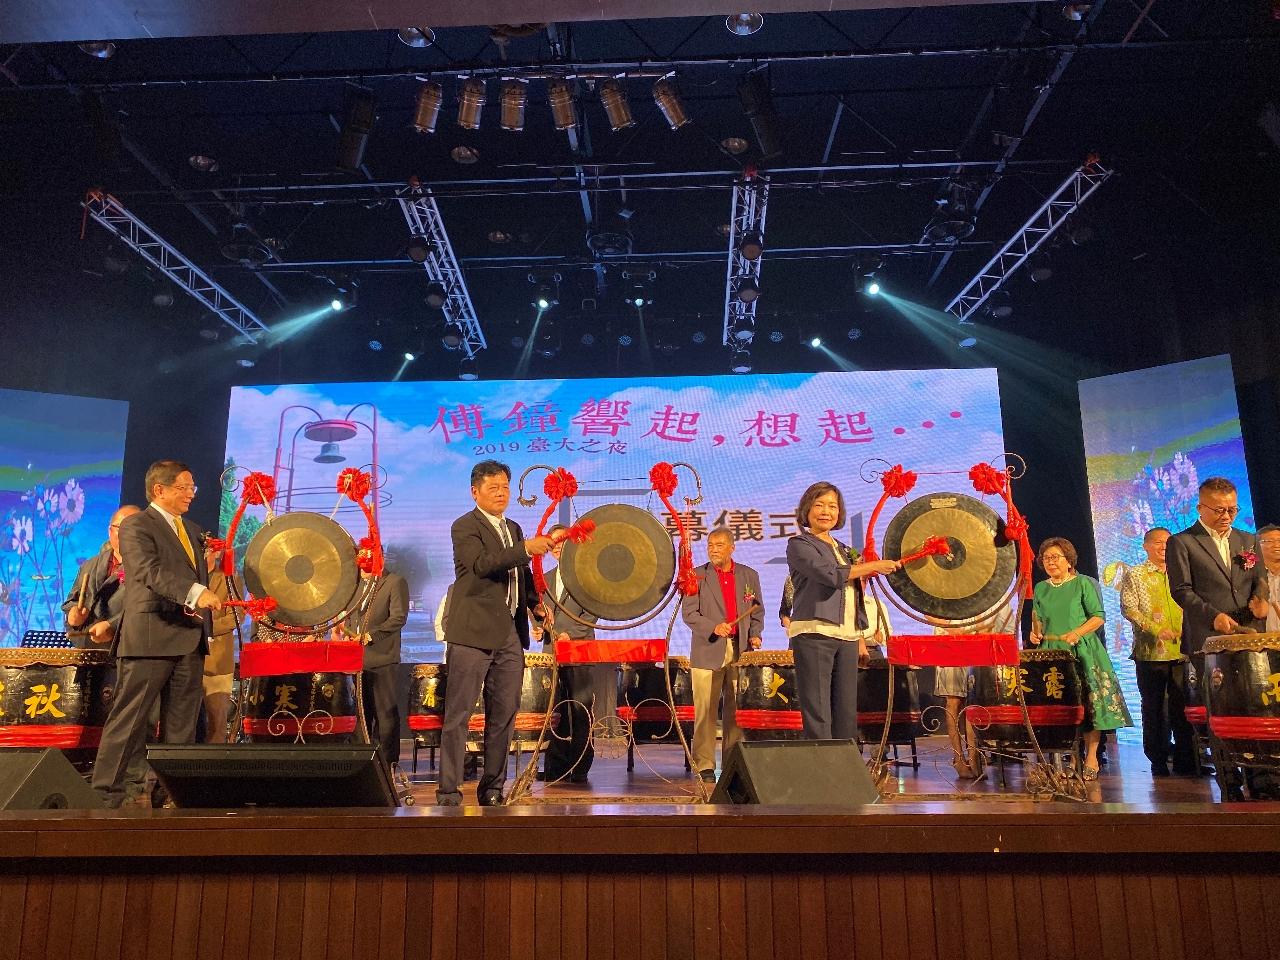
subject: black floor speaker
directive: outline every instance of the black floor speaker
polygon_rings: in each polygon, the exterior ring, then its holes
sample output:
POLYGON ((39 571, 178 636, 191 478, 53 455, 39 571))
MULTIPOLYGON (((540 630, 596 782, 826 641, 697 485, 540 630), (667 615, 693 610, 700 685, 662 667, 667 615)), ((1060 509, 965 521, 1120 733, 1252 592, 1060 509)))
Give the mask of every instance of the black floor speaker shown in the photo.
POLYGON ((724 761, 721 775, 710 801, 719 804, 816 805, 855 807, 878 802, 879 793, 872 781, 854 740, 828 740, 824 741, 766 741, 740 742, 724 761))
POLYGON ((0 751, 0 809, 7 811, 51 809, 91 809, 103 807, 99 797, 59 750, 48 748, 14 748, 0 751))
POLYGON ((178 808, 294 807, 397 807, 397 797, 386 765, 374 744, 314 744, 148 745, 146 759, 178 808))

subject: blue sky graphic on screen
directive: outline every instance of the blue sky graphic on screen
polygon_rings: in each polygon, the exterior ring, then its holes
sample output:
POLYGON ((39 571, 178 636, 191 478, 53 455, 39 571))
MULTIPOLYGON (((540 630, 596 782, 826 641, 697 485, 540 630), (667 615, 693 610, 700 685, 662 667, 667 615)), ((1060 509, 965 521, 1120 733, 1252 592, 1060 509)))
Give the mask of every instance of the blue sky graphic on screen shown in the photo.
POLYGON ((60 607, 84 559, 96 552, 106 540, 109 517, 119 505, 128 404, 118 401, 0 389, 0 554, 0 647, 18 646, 27 630, 61 630, 65 625, 60 607))
MULTIPOLYGON (((380 476, 380 524, 389 555, 408 579, 415 609, 405 634, 405 661, 440 659, 430 620, 453 576, 449 529, 454 518, 475 507, 469 493, 469 470, 480 459, 495 458, 511 465, 514 480, 534 463, 569 469, 580 482, 573 517, 607 502, 631 503, 666 519, 659 498, 648 491, 648 471, 657 461, 688 461, 702 475, 704 502, 695 508, 694 562, 705 562, 705 533, 719 523, 731 527, 738 538, 735 559, 760 570, 766 610, 765 647, 786 648, 776 612, 785 571, 785 540, 796 531, 794 510, 806 485, 819 478, 834 482, 844 491, 851 521, 840 537, 861 545, 864 523, 882 488, 859 479, 860 466, 871 457, 904 464, 922 474, 913 496, 941 490, 971 491, 965 474, 974 463, 998 457, 1004 448, 995 370, 982 369, 625 380, 353 383, 243 387, 232 390, 227 456, 242 468, 272 472, 279 444, 284 464, 295 464, 277 483, 294 508, 329 514, 338 502, 334 481, 340 468, 371 464, 375 406, 380 476), (307 439, 305 425, 322 418, 358 421, 355 436, 339 440, 307 439), (954 476, 927 476, 928 471, 958 471, 954 476), (316 463, 327 454, 346 459, 316 463)), ((534 508, 512 503, 508 514, 531 533, 546 504, 539 472, 525 486, 540 497, 534 508)), ((365 532, 362 516, 350 505, 337 516, 357 538, 365 532)), ((678 622, 673 633, 673 652, 688 651, 688 631, 678 622)), ((682 470, 677 498, 694 495, 691 477, 682 470)), ((633 635, 663 635, 665 615, 633 635)), ((882 519, 881 531, 901 503, 896 501, 882 519)))
MULTIPOLYGON (((1244 457, 1237 403, 1229 356, 1218 356, 1081 381, 1079 385, 1083 430, 1096 551, 1102 581, 1108 645, 1129 705, 1135 716, 1139 701, 1130 653, 1133 634, 1120 612, 1119 590, 1128 567, 1146 560, 1141 540, 1147 530, 1160 525, 1176 533, 1197 522, 1198 483, 1211 476, 1227 477, 1237 486, 1240 510, 1236 526, 1252 531, 1256 525, 1244 457)), ((1125 735, 1139 739, 1136 728, 1125 735)))

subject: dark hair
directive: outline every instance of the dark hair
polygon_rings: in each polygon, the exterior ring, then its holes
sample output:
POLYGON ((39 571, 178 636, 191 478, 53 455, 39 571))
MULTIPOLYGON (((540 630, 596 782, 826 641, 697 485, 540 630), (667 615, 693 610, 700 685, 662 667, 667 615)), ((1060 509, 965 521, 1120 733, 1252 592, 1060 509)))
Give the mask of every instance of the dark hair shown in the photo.
POLYGON ((1143 543, 1145 544, 1150 541, 1153 535, 1160 533, 1164 533, 1172 536, 1172 532, 1168 528, 1156 526, 1146 531, 1143 538, 1143 543))
POLYGON ((561 523, 556 523, 547 531, 547 535, 551 535, 558 531, 568 529, 566 525, 561 523))
POLYGON ((1042 542, 1037 551, 1037 558, 1042 570, 1044 569, 1043 558, 1044 553, 1050 548, 1056 546, 1060 549, 1072 570, 1076 569, 1078 556, 1076 550, 1069 540, 1059 537, 1050 537, 1042 542))
POLYGON ((182 472, 190 472, 189 467, 183 462, 175 460, 159 460, 152 463, 145 474, 146 498, 149 504, 153 499, 154 485, 172 486, 182 472))
POLYGON ((1232 494, 1238 492, 1234 483, 1225 477, 1211 477, 1206 479, 1199 485, 1198 492, 1202 494, 1209 492, 1224 494, 1232 494))
POLYGON ((470 480, 471 487, 479 487, 485 478, 499 474, 503 474, 509 481, 511 477, 511 471, 509 466, 496 460, 489 459, 478 462, 472 469, 470 480))
POLYGON ((1268 524, 1260 528, 1256 531, 1255 538, 1260 538, 1264 533, 1280 532, 1280 525, 1272 524, 1268 524))
POLYGON ((815 500, 819 497, 829 492, 834 492, 837 500, 838 512, 835 528, 838 529, 844 526, 846 519, 845 503, 841 492, 837 487, 827 481, 819 481, 809 486, 801 498, 797 510, 797 522, 800 527, 807 530, 809 526, 808 515, 815 500))

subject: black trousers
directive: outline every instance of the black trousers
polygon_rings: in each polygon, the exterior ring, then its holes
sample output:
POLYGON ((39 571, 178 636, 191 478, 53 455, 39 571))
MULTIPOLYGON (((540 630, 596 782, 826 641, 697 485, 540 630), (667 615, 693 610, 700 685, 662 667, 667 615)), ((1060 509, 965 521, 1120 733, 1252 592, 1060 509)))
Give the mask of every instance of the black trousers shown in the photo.
POLYGON ((796 681, 805 740, 857 739, 858 643, 806 632, 793 638, 792 645, 794 656, 796 681))
POLYGON ((594 749, 590 735, 593 721, 601 716, 603 698, 598 695, 599 675, 606 669, 612 674, 612 666, 580 665, 560 668, 558 678, 558 718, 546 750, 544 765, 544 773, 547 780, 558 780, 572 775, 585 776, 593 763, 594 749))
POLYGON ((1174 770, 1190 773, 1194 768, 1194 731, 1185 716, 1184 678, 1185 666, 1181 661, 1135 661, 1136 678, 1141 701, 1141 715, 1144 753, 1153 766, 1165 767, 1172 756, 1174 770), (1173 743, 1171 752, 1170 745, 1171 735, 1173 743))
POLYGON ((390 765, 398 763, 400 755, 400 707, 397 699, 396 682, 397 664, 388 664, 364 670, 362 676, 365 717, 372 741, 380 746, 384 760, 390 765))
POLYGON ((102 795, 107 806, 118 807, 124 802, 131 777, 130 770, 144 751, 149 723, 155 703, 159 700, 163 743, 171 744, 194 743, 197 719, 202 703, 203 654, 193 652, 182 657, 118 657, 115 700, 103 730, 92 778, 92 787, 102 795))
POLYGON ((507 639, 501 647, 491 651, 450 642, 448 652, 448 678, 441 738, 440 773, 437 799, 460 799, 468 725, 477 699, 483 690, 485 725, 483 774, 477 788, 478 798, 501 796, 506 779, 508 755, 523 683, 524 655, 513 621, 507 639))

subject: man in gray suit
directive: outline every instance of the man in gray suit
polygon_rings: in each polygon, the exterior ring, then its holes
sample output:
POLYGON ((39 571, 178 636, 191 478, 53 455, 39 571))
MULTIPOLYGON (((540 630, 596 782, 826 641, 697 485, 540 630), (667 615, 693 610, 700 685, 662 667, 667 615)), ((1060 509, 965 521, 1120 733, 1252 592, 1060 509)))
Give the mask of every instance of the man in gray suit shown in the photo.
MULTIPOLYGON (((1184 610, 1180 645, 1184 654, 1190 656, 1199 675, 1203 676, 1203 643, 1208 637, 1261 628, 1266 614, 1266 592, 1265 569, 1257 557, 1254 535, 1232 528, 1239 511, 1236 487, 1228 479, 1212 476, 1199 485, 1198 523, 1168 539, 1166 550, 1166 566, 1172 599, 1184 610)), ((1218 770, 1218 780, 1224 800, 1243 799, 1239 770, 1218 770)), ((1250 776, 1251 789, 1263 790, 1263 783, 1250 776)))
POLYGON ((124 610, 123 571, 119 540, 119 527, 124 518, 139 512, 138 506, 123 505, 109 519, 108 540, 98 553, 84 562, 73 585, 71 593, 61 607, 67 620, 68 632, 84 630, 76 645, 80 647, 111 643, 119 629, 124 610))
POLYGON ((144 746, 149 716, 157 698, 160 702, 164 743, 193 743, 202 696, 203 657, 207 654, 211 610, 221 609, 221 601, 208 587, 200 529, 185 516, 197 490, 190 469, 180 461, 164 460, 153 463, 146 473, 148 508, 122 520, 119 530, 120 551, 125 572, 124 614, 112 648, 117 658, 117 682, 112 709, 103 730, 92 782, 108 807, 118 807, 124 802, 128 767, 144 746))
MULTIPOLYGON (((559 721, 546 751, 543 771, 537 778, 549 781, 566 780, 585 783, 594 758, 594 749, 590 735, 593 719, 601 717, 601 711, 608 699, 604 688, 616 671, 612 664, 581 664, 559 668, 559 721)), ((565 589, 559 566, 546 573, 547 590, 543 595, 543 606, 547 612, 544 636, 544 652, 553 655, 556 640, 595 640, 594 618, 565 589)), ((564 548, 564 525, 556 524, 548 533, 556 542, 550 552, 558 564, 564 548)))
POLYGON ((732 664, 744 650, 760 648, 763 628, 763 609, 758 571, 732 560, 735 544, 731 530, 718 526, 707 537, 708 563, 697 569, 699 591, 682 600, 682 617, 692 633, 690 650, 691 678, 694 707, 693 761, 700 779, 714 783, 717 706, 721 706, 722 754, 727 754, 741 737, 735 718, 737 673, 732 664))
POLYGON ((365 632, 360 638, 365 644, 362 679, 365 715, 372 741, 379 745, 384 761, 391 767, 398 764, 400 755, 400 710, 396 684, 396 672, 401 660, 402 630, 407 622, 409 610, 409 591, 406 579, 395 573, 388 572, 376 579, 369 574, 363 574, 364 594, 358 609, 348 620, 348 627, 358 630, 363 623, 365 632))

